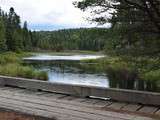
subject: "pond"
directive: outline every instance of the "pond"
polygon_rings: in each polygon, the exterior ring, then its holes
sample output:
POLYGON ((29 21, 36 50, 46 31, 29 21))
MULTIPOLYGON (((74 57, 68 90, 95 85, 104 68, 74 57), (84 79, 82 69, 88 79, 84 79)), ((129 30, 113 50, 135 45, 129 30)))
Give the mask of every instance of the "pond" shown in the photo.
POLYGON ((87 63, 81 62, 81 60, 92 59, 96 59, 104 57, 104 55, 50 55, 40 54, 32 57, 24 58, 25 62, 30 65, 31 65, 35 68, 41 71, 46 71, 48 74, 49 80, 47 81, 54 83, 59 83, 72 84, 83 85, 94 86, 110 88, 118 88, 127 89, 140 90, 147 91, 160 92, 160 90, 157 85, 157 84, 152 81, 152 82, 141 81, 137 80, 136 81, 132 80, 128 81, 122 80, 110 80, 108 77, 106 72, 104 71, 99 72, 95 71, 94 71, 92 67, 94 63, 87 63), (81 66, 86 66, 87 64, 87 69, 85 69, 81 66))

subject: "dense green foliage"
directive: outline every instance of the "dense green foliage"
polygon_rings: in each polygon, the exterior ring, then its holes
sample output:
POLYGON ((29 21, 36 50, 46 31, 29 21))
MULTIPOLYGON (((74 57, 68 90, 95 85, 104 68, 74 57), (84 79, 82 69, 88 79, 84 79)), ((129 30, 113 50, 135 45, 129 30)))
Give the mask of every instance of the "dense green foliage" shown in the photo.
POLYGON ((32 46, 31 40, 32 41, 33 41, 32 39, 33 33, 28 30, 27 26, 27 22, 25 22, 23 27, 21 27, 21 23, 20 18, 16 13, 13 8, 10 8, 10 9, 9 13, 6 13, 0 9, 0 52, 9 51, 16 51, 16 52, 24 50, 31 50, 32 46))
POLYGON ((65 30, 51 31, 45 31, 37 32, 37 38, 38 36, 36 47, 37 45, 37 48, 49 50, 59 51, 68 50, 86 50, 99 51, 104 49, 104 46, 106 41, 107 33, 110 31, 107 29, 102 29, 98 28, 86 29, 80 28, 82 29, 69 29, 65 30))
POLYGON ((113 83, 110 83, 112 87, 116 87, 125 88, 134 87, 135 81, 139 86, 140 84, 139 89, 141 90, 145 90, 145 89, 149 90, 153 90, 160 91, 160 79, 159 81, 160 75, 160 58, 141 57, 125 56, 114 57, 112 56, 113 57, 108 57, 100 59, 94 60, 84 60, 80 62, 85 63, 89 63, 93 65, 89 66, 88 66, 84 64, 81 64, 80 68, 88 71, 95 72, 106 72, 108 77, 113 83))
POLYGON ((7 46, 6 46, 5 42, 6 44, 5 33, 5 29, 4 24, 2 19, 0 17, 0 51, 5 51, 7 46))
POLYGON ((154 78, 157 74, 157 78, 155 79, 159 79, 158 75, 160 68, 160 59, 158 58, 142 57, 124 56, 115 57, 111 56, 113 57, 107 57, 102 59, 92 60, 85 60, 81 62, 88 63, 96 63, 94 67, 93 68, 101 71, 98 72, 107 71, 110 75, 113 74, 120 74, 122 75, 121 77, 117 77, 116 79, 120 79, 125 75, 127 76, 126 78, 124 77, 123 79, 128 79, 127 77, 135 76, 130 79, 146 79, 147 81, 147 76, 152 76, 151 74, 153 73, 154 78), (154 73, 155 70, 155 75, 154 73), (125 74, 123 75, 121 74, 125 74), (147 75, 148 74, 150 75, 147 75))
POLYGON ((8 53, 4 53, 0 55, 0 75, 4 75, 16 77, 30 78, 34 79, 47 80, 48 78, 48 76, 46 72, 38 71, 33 68, 29 66, 24 66, 22 63, 22 57, 27 56, 27 54, 22 54, 22 53, 20 54, 9 52, 8 53))
MULTIPOLYGON (((111 27, 109 30, 109 34, 107 34, 105 47, 106 53, 112 56, 120 56, 118 57, 107 58, 103 60, 99 60, 99 65, 95 65, 95 69, 106 70, 109 78, 117 81, 119 86, 120 84, 118 81, 124 80, 127 81, 144 80, 150 83, 150 81, 154 81, 156 83, 154 85, 150 85, 150 88, 156 88, 157 85, 160 89, 159 74, 160 68, 160 57, 159 59, 160 51, 160 1, 158 0, 99 0, 101 1, 93 0, 83 0, 79 2, 75 2, 74 5, 84 11, 89 11, 93 14, 91 20, 100 24, 111 23, 111 27)), ((127 84, 126 87, 127 89, 127 84)))
POLYGON ((106 42, 107 34, 109 33, 109 29, 98 28, 84 29, 86 28, 74 29, 70 29, 54 31, 48 31, 32 32, 28 30, 27 26, 27 22, 24 22, 24 24, 22 28, 21 25, 21 20, 19 16, 16 13, 13 8, 10 8, 10 9, 9 13, 5 13, 4 11, 0 9, 0 47, 0 51, 17 51, 15 52, 23 51, 27 51, 36 50, 34 51, 43 50, 61 51, 66 50, 87 50, 98 51, 103 50, 106 42))
POLYGON ((88 10, 92 12, 92 15, 94 12, 94 14, 91 18, 92 21, 99 22, 97 23, 103 24, 107 22, 111 23, 112 26, 111 30, 110 28, 112 34, 108 37, 106 50, 107 49, 109 53, 110 51, 123 54, 141 54, 139 55, 146 54, 159 54, 160 50, 160 1, 158 0, 105 0, 99 0, 101 1, 93 0, 83 0, 80 2, 75 2, 76 7, 80 8, 80 9, 85 11, 88 10))

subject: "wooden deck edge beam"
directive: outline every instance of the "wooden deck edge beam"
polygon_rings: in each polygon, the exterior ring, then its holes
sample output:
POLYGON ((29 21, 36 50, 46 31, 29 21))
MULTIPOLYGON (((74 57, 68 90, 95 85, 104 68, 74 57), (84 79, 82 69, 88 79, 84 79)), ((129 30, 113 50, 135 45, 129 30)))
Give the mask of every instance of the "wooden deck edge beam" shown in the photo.
POLYGON ((82 97, 93 96, 107 98, 109 97, 110 98, 113 100, 122 101, 120 102, 125 102, 138 103, 143 104, 160 106, 160 93, 150 92, 139 91, 133 90, 118 89, 110 88, 99 87, 95 87, 80 85, 74 85, 55 83, 50 83, 46 81, 42 81, 38 80, 28 79, 12 77, 0 76, 0 85, 3 86, 7 85, 10 86, 26 88, 26 89, 39 90, 53 92, 58 93, 65 94, 82 97))

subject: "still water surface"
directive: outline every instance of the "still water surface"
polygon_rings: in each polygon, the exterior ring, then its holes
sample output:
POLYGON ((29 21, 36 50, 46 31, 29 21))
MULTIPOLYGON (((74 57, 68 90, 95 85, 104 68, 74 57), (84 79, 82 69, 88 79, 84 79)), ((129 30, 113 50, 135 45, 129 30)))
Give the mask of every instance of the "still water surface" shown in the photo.
POLYGON ((108 83, 108 79, 106 75, 101 73, 88 73, 85 71, 79 69, 78 66, 81 63, 78 61, 83 60, 92 59, 96 59, 104 57, 103 55, 78 55, 62 56, 54 55, 56 56, 46 55, 38 55, 31 57, 27 58, 23 58, 27 61, 32 61, 31 64, 36 68, 43 71, 47 71, 49 77, 49 81, 53 83, 61 83, 72 84, 85 85, 94 86, 105 87, 109 87, 108 83))
POLYGON ((81 64, 80 60, 91 59, 96 59, 104 57, 103 55, 70 55, 66 56, 54 55, 48 55, 40 54, 32 57, 26 58, 24 58, 27 64, 31 65, 37 69, 41 71, 46 71, 48 74, 49 78, 49 82, 56 83, 74 84, 81 85, 85 85, 102 87, 111 88, 116 88, 129 89, 138 90, 149 91, 160 92, 160 89, 156 82, 152 81, 128 80, 130 81, 120 80, 111 80, 107 77, 107 73, 104 71, 100 73, 97 73, 92 71, 92 64, 88 63, 86 63, 84 64, 89 64, 86 66, 90 66, 91 68, 86 70, 84 69, 80 66, 85 63, 82 63, 81 64))

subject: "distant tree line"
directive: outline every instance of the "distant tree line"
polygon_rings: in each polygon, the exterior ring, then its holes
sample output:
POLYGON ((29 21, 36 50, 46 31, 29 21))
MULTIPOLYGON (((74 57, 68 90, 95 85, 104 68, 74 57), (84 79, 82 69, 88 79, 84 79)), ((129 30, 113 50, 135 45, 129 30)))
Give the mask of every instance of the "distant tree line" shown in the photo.
POLYGON ((89 28, 87 29, 81 28, 79 29, 67 29, 55 31, 46 31, 36 32, 37 40, 37 48, 44 49, 52 50, 56 51, 69 50, 89 50, 98 51, 103 50, 105 45, 107 34, 109 30, 110 29, 96 28, 89 28))
POLYGON ((75 2, 74 5, 84 11, 90 8, 95 15, 90 19, 100 24, 111 23, 111 28, 86 28, 72 29, 68 29, 53 31, 36 31, 31 32, 27 27, 27 21, 22 26, 20 18, 16 13, 13 8, 10 8, 9 14, 0 9, 0 51, 13 51, 46 50, 58 51, 69 50, 91 50, 98 51, 105 50, 109 53, 124 54, 124 53, 131 54, 160 54, 160 1, 158 0, 134 0, 136 1, 128 0, 99 0, 101 1, 93 0, 84 0, 80 2, 75 2), (111 16, 109 17, 107 16, 108 12, 111 16))
POLYGON ((20 16, 18 16, 14 9, 15 8, 10 8, 9 13, 7 13, 0 9, 0 52, 9 51, 13 51, 17 52, 22 51, 50 50, 54 51, 73 50, 90 50, 99 51, 104 49, 106 40, 107 34, 109 31, 109 29, 99 28, 90 28, 68 29, 53 31, 31 31, 27 28, 27 24, 26 20, 22 26, 20 16))
POLYGON ((21 22, 20 18, 16 13, 14 10, 14 8, 10 8, 9 14, 0 9, 0 50, 1 52, 6 51, 16 51, 16 52, 24 50, 31 50, 32 48, 32 41, 34 41, 33 38, 33 33, 29 30, 28 30, 27 26, 27 22, 24 22, 24 24, 22 28, 21 26, 21 22))

